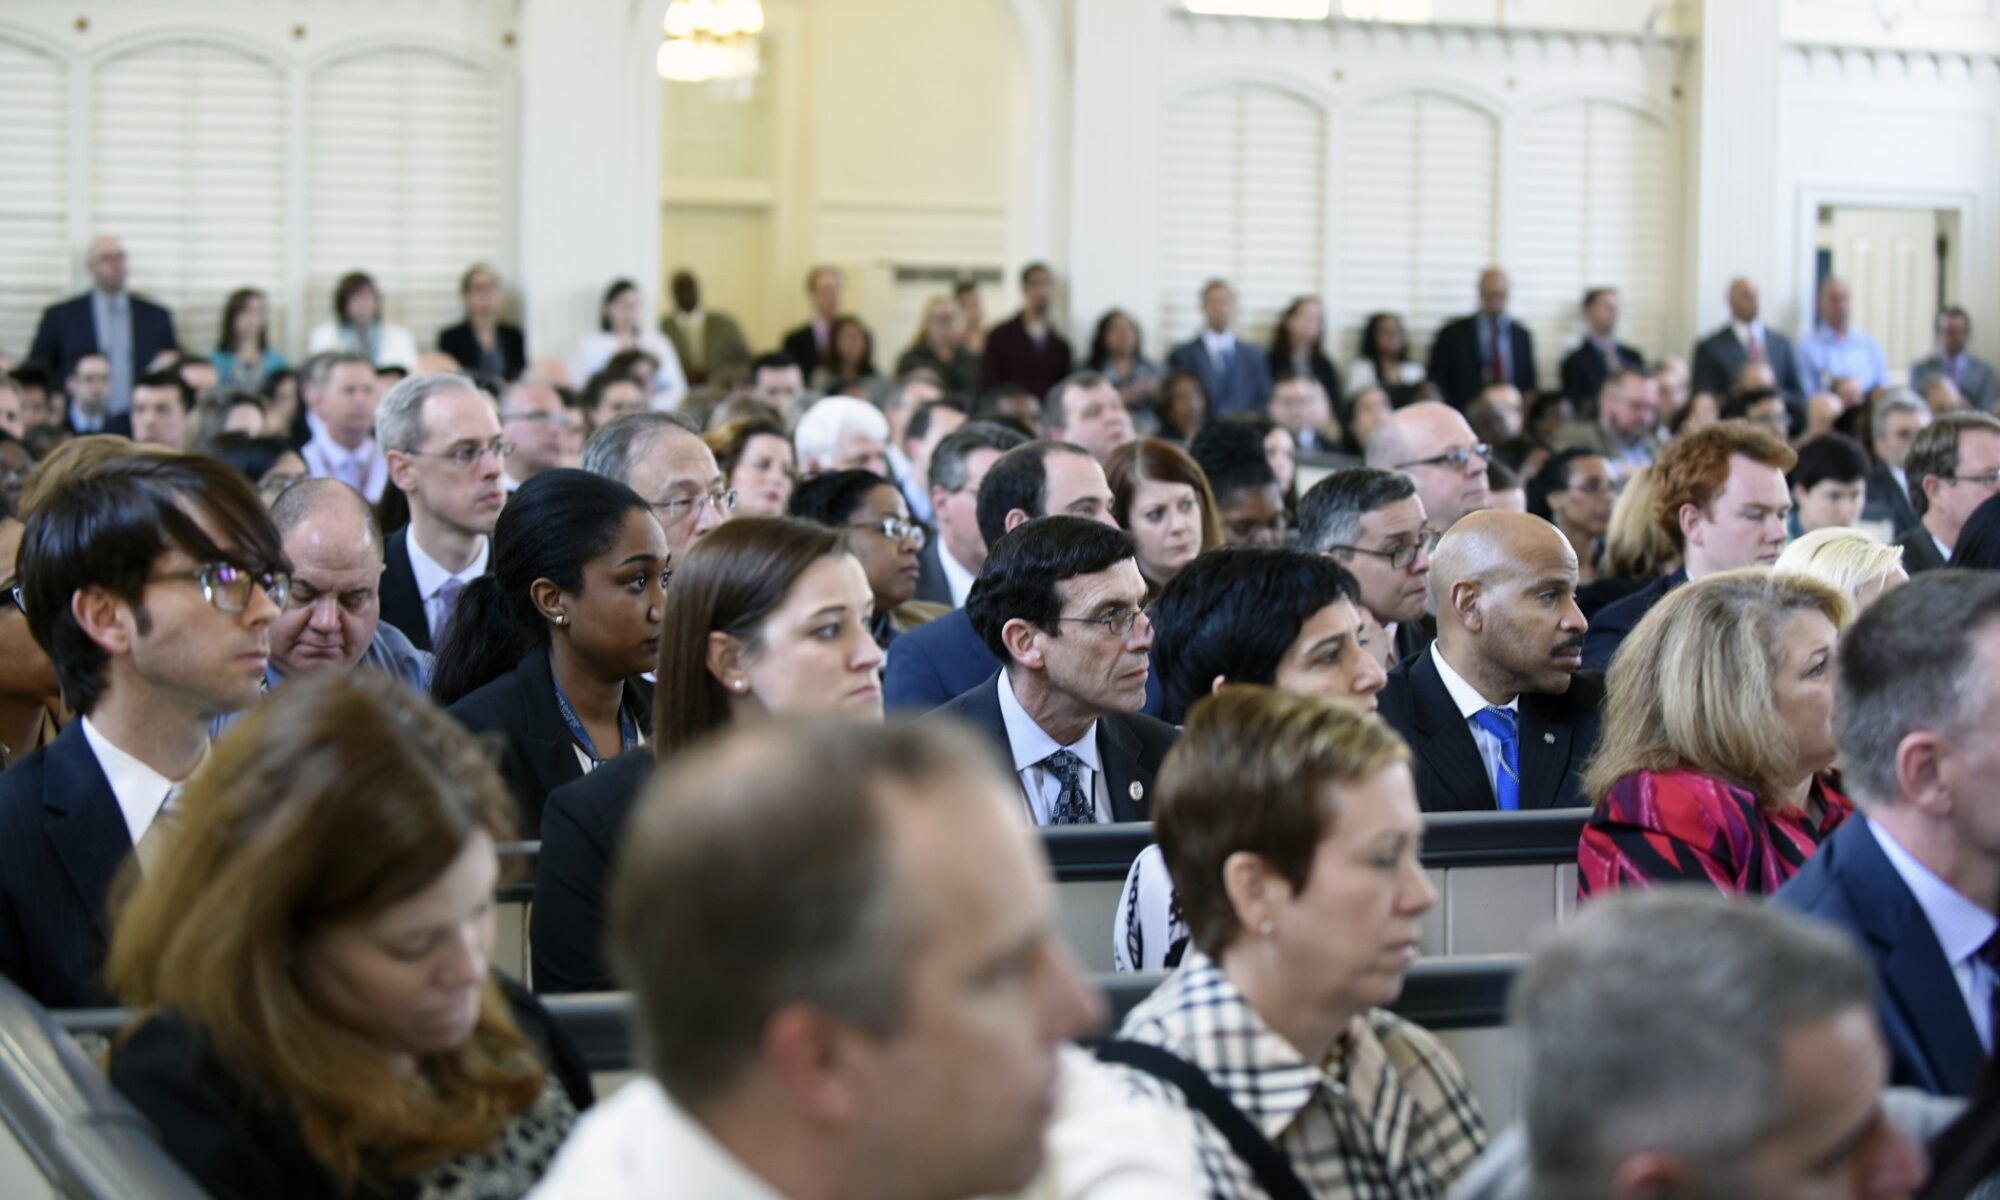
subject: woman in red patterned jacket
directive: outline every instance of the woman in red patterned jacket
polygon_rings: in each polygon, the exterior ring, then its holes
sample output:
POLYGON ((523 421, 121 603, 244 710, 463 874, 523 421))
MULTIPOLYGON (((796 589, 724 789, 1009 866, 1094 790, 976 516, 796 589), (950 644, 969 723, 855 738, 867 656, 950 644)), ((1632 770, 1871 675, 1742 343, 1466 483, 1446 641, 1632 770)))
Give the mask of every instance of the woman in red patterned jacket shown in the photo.
POLYGON ((1579 893, 1585 896, 1627 886, 1702 881, 1727 893, 1764 895, 1778 890, 1853 810, 1830 770, 1836 754, 1832 728, 1836 642, 1850 612, 1845 596, 1812 578, 1751 568, 1719 574, 1678 588, 1652 609, 1622 647, 1608 676, 1603 741, 1585 777, 1586 793, 1602 797, 1579 841, 1579 893))

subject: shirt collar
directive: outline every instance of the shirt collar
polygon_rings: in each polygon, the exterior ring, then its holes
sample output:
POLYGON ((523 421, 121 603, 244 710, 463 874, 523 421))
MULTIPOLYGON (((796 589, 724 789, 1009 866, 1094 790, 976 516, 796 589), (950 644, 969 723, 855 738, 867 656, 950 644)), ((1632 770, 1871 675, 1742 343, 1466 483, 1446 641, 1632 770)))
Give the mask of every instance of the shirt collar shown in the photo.
POLYGON ((939 562, 947 583, 953 607, 963 607, 970 590, 977 577, 975 573, 958 562, 948 546, 940 539, 937 546, 939 562))
POLYGON ((1747 345, 1753 335, 1761 339, 1763 335, 1763 325, 1761 320, 1754 320, 1750 322, 1732 321, 1731 327, 1739 341, 1747 345))
POLYGON ((1475 688, 1460 675, 1445 658, 1438 642, 1434 641, 1430 647, 1430 653, 1444 685, 1463 718, 1470 719, 1477 713, 1489 707, 1497 707, 1518 712, 1518 695, 1503 705, 1493 705, 1475 688))
POLYGON ((782 1200, 778 1192, 735 1157, 653 1080, 643 1077, 624 1086, 582 1117, 551 1167, 541 1191, 553 1197, 592 1197, 596 1200, 634 1200, 657 1193, 661 1179, 671 1179, 684 1194, 723 1200, 782 1200))
POLYGON ((413 528, 406 540, 413 573, 420 597, 427 601, 435 597, 449 579, 456 578, 468 584, 485 573, 490 549, 490 539, 482 536, 479 550, 471 564, 464 570, 455 574, 438 563, 421 548, 413 528))
MULTIPOLYGON (((86 716, 82 720, 84 735, 117 801, 132 841, 135 846, 161 810, 169 794, 181 781, 171 780, 113 743, 86 716)), ((207 750, 205 745, 202 758, 196 769, 206 762, 207 750)))
POLYGON ((1941 557, 1949 564, 1954 552, 1952 547, 1946 544, 1934 534, 1931 534, 1934 543, 1941 557))
POLYGON ((1068 750, 1093 771, 1101 771, 1096 738, 1097 722, 1093 720, 1076 743, 1066 746, 1058 743, 1026 712, 1014 692, 1009 672, 1002 669, 997 682, 999 703, 1013 758, 1014 771, 1018 772, 1039 764, 1059 750, 1068 750))
POLYGON ((1219 357, 1222 353, 1232 350, 1236 342, 1235 334, 1228 331, 1218 332, 1204 327, 1201 340, 1211 356, 1219 357))
POLYGON ((2000 929, 2000 918, 1984 910, 1953 888, 1907 851, 1880 825, 1869 819, 1866 825, 1920 907, 1933 930, 1948 962, 1955 967, 1972 959, 2000 929))

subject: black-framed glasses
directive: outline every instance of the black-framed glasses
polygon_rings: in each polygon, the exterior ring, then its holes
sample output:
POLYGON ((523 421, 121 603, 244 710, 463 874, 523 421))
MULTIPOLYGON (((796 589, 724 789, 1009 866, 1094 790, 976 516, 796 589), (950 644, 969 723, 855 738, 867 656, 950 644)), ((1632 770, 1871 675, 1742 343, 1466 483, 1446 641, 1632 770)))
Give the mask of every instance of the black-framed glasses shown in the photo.
POLYGON ((1466 447, 1460 447, 1432 457, 1395 464, 1394 469, 1401 470, 1418 466, 1441 466, 1460 471, 1464 470, 1475 458, 1487 463, 1491 461, 1492 447, 1485 443, 1476 443, 1466 447))
POLYGON ((497 438, 485 443, 467 442, 442 452, 416 451, 408 452, 416 456, 439 458, 462 470, 472 469, 485 455, 490 454, 503 463, 517 448, 515 444, 503 438, 497 438))
POLYGON ((892 541, 913 541, 919 551, 926 544, 927 532, 924 526, 913 520, 896 517, 885 517, 875 521, 851 524, 849 528, 864 529, 875 532, 892 541))
POLYGON ((270 571, 256 572, 227 563, 208 563, 189 570, 163 573, 151 577, 151 581, 192 581, 199 585, 208 604, 222 612, 237 613, 245 611, 251 602, 253 588, 260 588, 279 610, 286 609, 290 588, 290 575, 280 572, 270 571))
POLYGON ((651 506, 667 525, 678 522, 697 512, 697 506, 711 506, 719 516, 725 516, 737 506, 738 492, 734 488, 698 496, 686 496, 664 501, 654 502, 651 506))
POLYGON ((1333 545, 1330 550, 1367 555, 1386 560, 1393 569, 1400 571, 1408 571, 1420 555, 1426 555, 1434 551, 1441 534, 1433 527, 1425 526, 1420 529, 1416 541, 1399 545, 1387 550, 1377 550, 1351 545, 1333 545))
POLYGON ((1992 488, 2000 485, 2000 468, 1974 474, 1961 474, 1955 473, 1948 477, 1948 481, 1954 483, 1968 483, 1992 488))
POLYGON ((1116 609, 1095 617, 1077 617, 1057 616, 1056 621, 1083 624, 1095 626, 1106 634, 1122 640, 1130 636, 1138 621, 1143 617, 1150 625, 1152 617, 1150 610, 1140 608, 1116 609))

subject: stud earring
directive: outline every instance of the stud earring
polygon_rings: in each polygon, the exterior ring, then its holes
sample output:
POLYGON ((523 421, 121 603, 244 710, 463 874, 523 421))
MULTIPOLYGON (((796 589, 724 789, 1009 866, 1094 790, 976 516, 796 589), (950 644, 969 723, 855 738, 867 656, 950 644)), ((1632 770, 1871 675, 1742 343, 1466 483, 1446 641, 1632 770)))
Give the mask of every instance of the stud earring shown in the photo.
POLYGON ((558 613, 555 618, 555 623, 559 626, 566 626, 568 622, 568 618, 566 614, 558 613))
POLYGON ((1273 922, 1269 920, 1265 920, 1260 923, 1258 929, 1261 936, 1268 937, 1273 935, 1275 927, 1273 922))
POLYGON ((734 682, 733 686, 735 691, 741 692, 747 689, 747 681, 739 679, 734 682))

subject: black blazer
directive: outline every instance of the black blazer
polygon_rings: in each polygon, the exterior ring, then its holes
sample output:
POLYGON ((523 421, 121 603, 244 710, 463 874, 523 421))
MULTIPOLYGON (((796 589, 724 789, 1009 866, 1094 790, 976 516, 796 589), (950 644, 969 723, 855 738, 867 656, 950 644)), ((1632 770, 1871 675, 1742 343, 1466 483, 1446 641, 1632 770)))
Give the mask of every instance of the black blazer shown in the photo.
POLYGON ((1940 552, 1930 531, 1920 522, 1893 542, 1904 549, 1902 566, 1909 575, 1913 576, 1919 573, 1948 566, 1947 561, 1940 552))
MULTIPOLYGON (((378 592, 381 618, 407 636, 418 649, 435 653, 425 605, 416 581, 408 550, 409 527, 405 525, 387 536, 384 549, 385 566, 378 592)), ((490 553, 487 570, 492 570, 490 553)))
MULTIPOLYGON (((1736 337, 1733 325, 1725 325, 1698 343, 1694 351, 1691 373, 1691 388, 1693 392, 1707 391, 1719 398, 1726 398, 1731 394, 1736 377, 1748 359, 1747 347, 1736 337)), ((1795 404, 1804 401, 1803 385, 1792 346, 1784 335, 1766 326, 1763 331, 1766 361, 1772 366, 1778 388, 1795 404)))
POLYGON ((1847 930, 1876 963, 1879 978, 1878 1009, 1892 1057, 1891 1086, 1908 1086, 1943 1095, 1970 1096, 1986 1057, 1952 970, 1926 916, 1862 818, 1846 821, 1771 899, 1772 904, 1812 915, 1847 930))
MULTIPOLYGON (((91 293, 85 293, 48 307, 43 313, 27 358, 53 371, 58 387, 69 377, 78 359, 102 349, 96 332, 91 293)), ((159 352, 179 345, 170 313, 160 305, 128 292, 134 383, 159 352)))
POLYGON ((530 939, 534 989, 541 993, 614 991, 618 985, 604 959, 604 895, 610 866, 623 828, 653 772, 655 761, 651 747, 641 747, 574 781, 551 791, 544 806, 534 900, 530 913, 530 939))
POLYGON ((1436 637, 1436 621, 1434 616, 1426 614, 1415 620, 1400 623, 1393 638, 1397 663, 1401 664, 1421 655, 1436 637))
MULTIPOLYGON (((1892 527, 1892 536, 1899 538, 1918 526, 1920 521, 1912 506, 1908 492, 1891 471, 1887 464, 1875 463, 1866 479, 1863 521, 1888 521, 1892 527)), ((1863 412, 1865 406, 1852 411, 1863 412)))
MULTIPOLYGON (((481 360, 481 349, 469 322, 462 322, 437 333, 438 350, 453 357, 467 371, 478 371, 481 360)), ((523 333, 519 327, 503 323, 497 326, 496 336, 503 363, 503 377, 510 381, 518 378, 525 366, 525 345, 523 333)))
POLYGON ((111 1006, 114 1002, 101 978, 111 930, 107 909, 108 889, 134 849, 123 814, 78 720, 71 723, 53 742, 29 754, 0 777, 0 972, 50 1009, 111 1006))
MULTIPOLYGON (((1097 721, 1098 748, 1115 823, 1151 820, 1150 802, 1158 769, 1180 733, 1175 727, 1142 713, 1106 715, 1097 721)), ((989 739, 996 748, 1001 769, 1009 779, 1017 779, 997 690, 1001 677, 999 673, 935 710, 932 715, 961 721, 989 739)))
POLYGON ((1658 601, 1671 591, 1689 581, 1685 569, 1680 569, 1619 600, 1606 605, 1591 618, 1585 641, 1583 670, 1601 673, 1608 671, 1612 659, 1622 642, 1658 601))
MULTIPOLYGON (((120 436, 130 438, 133 432, 130 413, 106 414, 101 423, 102 427, 94 432, 100 434, 120 436)), ((75 436, 90 436, 78 424, 73 407, 65 412, 65 424, 75 436)))
MULTIPOLYGON (((451 704, 448 712, 473 733, 502 734, 501 766, 517 802, 518 835, 526 840, 539 838, 544 800, 552 790, 585 775, 557 703, 547 649, 539 648, 529 652, 516 667, 451 704)), ((644 731, 651 723, 651 687, 638 677, 626 682, 624 705, 644 731)))
POLYGON ((934 535, 927 538, 920 556, 920 573, 916 591, 913 598, 919 601, 941 604, 949 608, 954 606, 949 584, 939 556, 943 553, 940 539, 934 535))
MULTIPOLYGON (((1408 742, 1413 753, 1418 799, 1423 812, 1498 811, 1498 804, 1471 731, 1446 688, 1431 653, 1423 653, 1397 664, 1378 698, 1380 716, 1408 742)), ((1563 695, 1522 694, 1519 698, 1520 809, 1590 806, 1594 801, 1580 790, 1584 764, 1597 746, 1603 691, 1602 676, 1579 672, 1563 695)))
POLYGON ((805 377, 809 380, 820 364, 819 348, 812 324, 809 322, 788 332, 783 339, 782 348, 785 353, 798 362, 805 377))
MULTIPOLYGON (((1431 350, 1428 373, 1454 407, 1463 409, 1475 398, 1487 380, 1479 346, 1478 316, 1467 316, 1448 323, 1438 331, 1431 350)), ((1510 381, 1525 394, 1537 387, 1532 335, 1522 322, 1510 316, 1506 319, 1510 345, 1510 381)))
MULTIPOLYGON (((1563 394, 1580 406, 1587 402, 1594 404, 1610 372, 1601 351, 1595 342, 1587 340, 1563 359, 1560 368, 1563 394)), ((1622 367, 1637 368, 1643 367, 1643 358, 1637 350, 1622 343, 1616 343, 1616 355, 1622 367)))

